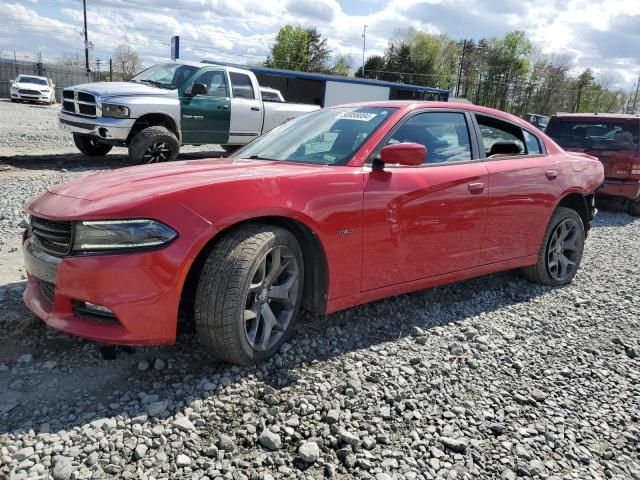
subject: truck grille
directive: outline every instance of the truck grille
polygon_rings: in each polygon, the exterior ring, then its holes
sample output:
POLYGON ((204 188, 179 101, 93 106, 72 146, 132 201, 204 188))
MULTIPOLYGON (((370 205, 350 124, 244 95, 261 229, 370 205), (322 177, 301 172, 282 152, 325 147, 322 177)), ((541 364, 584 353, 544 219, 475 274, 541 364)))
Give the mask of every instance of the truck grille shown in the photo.
POLYGON ((40 290, 42 295, 49 303, 53 303, 55 294, 55 285, 52 283, 47 282, 40 280, 40 290))
POLYGON ((31 230, 37 245, 50 254, 57 256, 63 256, 71 252, 72 236, 72 226, 71 222, 52 221, 36 217, 31 217, 31 230))
POLYGON ((63 90, 63 95, 62 110, 67 113, 93 117, 98 117, 98 111, 96 99, 94 95, 89 93, 71 89, 63 90))
POLYGON ((26 89, 19 89, 18 92, 19 94, 24 95, 40 96, 41 94, 39 91, 26 89))

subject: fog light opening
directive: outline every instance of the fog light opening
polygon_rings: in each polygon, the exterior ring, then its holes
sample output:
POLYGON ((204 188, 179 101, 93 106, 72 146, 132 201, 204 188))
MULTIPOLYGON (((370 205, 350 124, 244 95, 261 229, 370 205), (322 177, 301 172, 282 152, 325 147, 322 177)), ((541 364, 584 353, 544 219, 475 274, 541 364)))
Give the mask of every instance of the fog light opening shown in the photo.
POLYGON ((99 135, 104 138, 107 138, 108 136, 108 129, 103 127, 100 127, 98 130, 99 135))
POLYGON ((118 320, 112 310, 105 306, 85 301, 76 300, 72 302, 72 310, 75 316, 84 317, 90 320, 106 323, 118 323, 118 320))

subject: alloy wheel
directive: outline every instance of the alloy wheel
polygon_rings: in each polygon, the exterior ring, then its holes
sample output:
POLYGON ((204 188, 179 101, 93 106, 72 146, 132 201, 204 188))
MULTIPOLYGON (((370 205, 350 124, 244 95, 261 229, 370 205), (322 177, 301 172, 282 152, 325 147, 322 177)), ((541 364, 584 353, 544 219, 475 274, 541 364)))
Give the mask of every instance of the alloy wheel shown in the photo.
POLYGON ((244 326, 247 341, 254 350, 262 351, 267 350, 277 343, 287 329, 292 320, 300 291, 300 269, 296 258, 292 250, 288 246, 280 245, 270 249, 257 265, 247 292, 244 314, 244 326))
POLYGON ((143 155, 143 159, 145 163, 156 163, 166 161, 170 154, 170 149, 166 142, 158 141, 149 146, 145 151, 143 155))
POLYGON ((569 218, 564 220, 558 224, 551 235, 547 249, 547 268, 550 275, 556 281, 563 282, 572 275, 576 268, 581 254, 582 240, 579 226, 575 220, 569 218))

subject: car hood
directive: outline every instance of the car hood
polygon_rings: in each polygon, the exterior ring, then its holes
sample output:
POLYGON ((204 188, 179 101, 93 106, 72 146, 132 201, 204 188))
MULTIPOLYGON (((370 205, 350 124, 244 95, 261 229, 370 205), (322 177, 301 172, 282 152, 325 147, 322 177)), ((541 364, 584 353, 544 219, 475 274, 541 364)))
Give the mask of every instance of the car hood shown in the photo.
POLYGON ((98 83, 90 83, 73 86, 73 89, 86 91, 102 97, 117 96, 154 95, 167 95, 174 91, 148 85, 132 82, 100 82, 98 83))
POLYGON ((15 83, 16 87, 18 88, 25 89, 38 90, 38 91, 42 89, 47 89, 51 88, 47 85, 42 85, 30 83, 24 83, 20 82, 22 83, 15 83))
POLYGON ((82 177, 67 183, 48 189, 50 193, 93 202, 106 202, 111 204, 120 202, 131 203, 150 197, 162 196, 206 185, 213 185, 225 182, 234 182, 248 180, 264 180, 279 176, 289 176, 323 170, 324 166, 287 163, 271 161, 235 159, 220 159, 184 161, 124 168, 82 177))

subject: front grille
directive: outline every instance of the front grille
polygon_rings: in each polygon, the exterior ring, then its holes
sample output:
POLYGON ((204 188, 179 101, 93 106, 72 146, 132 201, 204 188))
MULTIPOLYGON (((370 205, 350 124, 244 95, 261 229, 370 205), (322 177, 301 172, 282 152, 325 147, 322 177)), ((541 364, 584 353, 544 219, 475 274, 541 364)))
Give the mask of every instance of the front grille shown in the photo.
POLYGON ((55 290, 55 286, 53 283, 47 282, 40 280, 40 290, 42 295, 49 303, 53 303, 54 301, 55 290))
POLYGON ((98 111, 96 97, 92 94, 85 92, 69 89, 63 91, 62 111, 71 114, 95 117, 98 117, 98 111))
POLYGON ((41 94, 41 92, 34 90, 24 89, 20 89, 19 88, 18 93, 24 95, 29 95, 40 96, 41 94))
POLYGON ((37 245, 50 254, 57 256, 63 256, 71 252, 72 234, 72 226, 71 222, 51 221, 36 217, 31 217, 31 230, 37 245))

